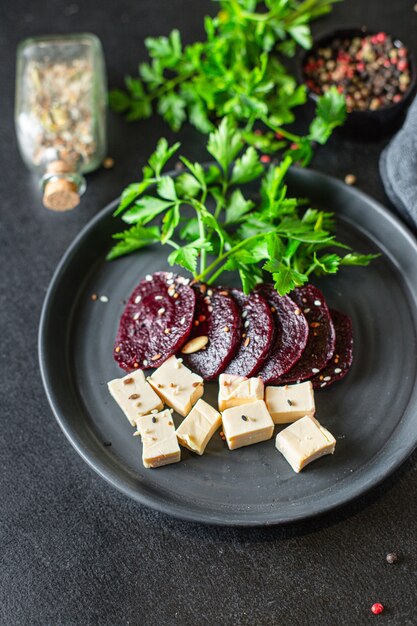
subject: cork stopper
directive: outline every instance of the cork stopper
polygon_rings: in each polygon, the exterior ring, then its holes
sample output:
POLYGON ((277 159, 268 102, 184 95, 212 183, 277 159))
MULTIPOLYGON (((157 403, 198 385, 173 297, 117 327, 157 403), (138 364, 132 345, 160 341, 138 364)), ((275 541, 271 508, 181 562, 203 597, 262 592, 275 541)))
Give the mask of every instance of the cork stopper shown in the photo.
POLYGON ((43 199, 43 203, 46 208, 57 211, 66 211, 74 208, 80 203, 80 197, 77 186, 74 182, 63 178, 59 178, 49 182, 45 185, 43 199))
MULTIPOLYGON (((46 208, 57 211, 66 211, 74 208, 80 203, 80 197, 77 186, 73 181, 63 177, 53 179, 46 183, 44 188, 43 203, 46 208)), ((60 176, 70 173, 74 171, 72 165, 61 160, 57 160, 48 164, 47 173, 60 176)))

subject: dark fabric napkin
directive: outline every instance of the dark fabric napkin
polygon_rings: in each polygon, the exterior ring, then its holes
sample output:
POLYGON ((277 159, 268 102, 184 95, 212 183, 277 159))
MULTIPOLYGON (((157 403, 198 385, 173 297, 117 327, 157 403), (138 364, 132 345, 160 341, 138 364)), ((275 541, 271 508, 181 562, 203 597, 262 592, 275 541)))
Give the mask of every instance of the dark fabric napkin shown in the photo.
POLYGON ((409 109, 404 125, 391 141, 381 154, 379 166, 381 176, 385 190, 389 198, 410 224, 417 227, 417 98, 415 98, 409 109))

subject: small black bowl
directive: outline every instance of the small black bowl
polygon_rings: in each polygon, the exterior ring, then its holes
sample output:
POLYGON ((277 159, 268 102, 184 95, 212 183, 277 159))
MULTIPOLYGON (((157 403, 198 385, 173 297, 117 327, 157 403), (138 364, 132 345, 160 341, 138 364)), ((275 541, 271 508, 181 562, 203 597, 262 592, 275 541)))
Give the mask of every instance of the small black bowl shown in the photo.
MULTIPOLYGON (((343 128, 350 134, 368 138, 380 138, 392 132, 401 125, 406 110, 415 92, 417 80, 415 61, 408 48, 407 60, 409 65, 410 83, 402 98, 399 102, 388 105, 376 110, 354 110, 348 113, 346 121, 343 128)), ((363 28, 354 28, 338 29, 327 33, 315 39, 312 48, 304 53, 300 59, 299 72, 302 82, 306 83, 307 78, 304 71, 308 56, 314 56, 315 51, 328 45, 336 39, 350 39, 377 34, 378 31, 363 28)), ((309 96, 312 100, 317 101, 319 95, 307 88, 309 96)), ((400 40, 392 37, 395 46, 399 47, 404 45, 400 40)))

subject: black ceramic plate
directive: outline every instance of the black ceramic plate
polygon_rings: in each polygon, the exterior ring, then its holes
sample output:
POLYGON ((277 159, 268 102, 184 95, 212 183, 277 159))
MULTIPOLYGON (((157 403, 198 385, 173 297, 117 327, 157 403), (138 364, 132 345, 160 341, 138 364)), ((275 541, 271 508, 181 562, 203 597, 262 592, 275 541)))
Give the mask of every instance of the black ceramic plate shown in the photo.
MULTIPOLYGON (((115 203, 104 209, 80 234, 65 255, 55 273, 45 301, 40 326, 39 345, 41 372, 50 403, 58 421, 69 440, 86 462, 114 486, 139 502, 184 519, 218 524, 243 526, 288 523, 328 511, 362 494, 380 482, 406 459, 417 444, 416 333, 417 325, 417 243, 402 224, 374 200, 338 181, 309 170, 293 170, 289 176, 290 189, 298 195, 309 197, 315 206, 337 212, 339 237, 359 251, 383 253, 369 268, 345 268, 335 277, 325 279, 319 285, 324 291, 330 306, 346 312, 353 318, 355 354, 353 369, 344 381, 316 394, 317 417, 337 438, 336 454, 313 463, 297 476, 274 446, 274 440, 230 452, 216 433, 203 456, 199 457, 183 449, 182 463, 148 471, 142 467, 140 438, 132 437, 132 428, 107 392, 106 381, 123 374, 112 360, 112 346, 124 301, 143 275, 166 268, 166 251, 156 247, 110 263, 104 261, 111 234, 121 227, 112 216, 115 203), (90 300, 93 293, 109 297, 108 303, 90 300)), ((216 386, 207 384, 206 398, 215 402, 216 386)))

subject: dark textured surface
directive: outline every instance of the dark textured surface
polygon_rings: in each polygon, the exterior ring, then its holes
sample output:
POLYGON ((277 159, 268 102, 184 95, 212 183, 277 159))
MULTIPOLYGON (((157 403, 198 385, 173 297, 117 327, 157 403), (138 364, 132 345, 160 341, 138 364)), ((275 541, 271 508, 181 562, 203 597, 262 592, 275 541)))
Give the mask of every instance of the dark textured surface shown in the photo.
MULTIPOLYGON (((175 521, 129 501, 97 477, 71 449, 51 414, 38 375, 36 336, 41 304, 55 265, 79 229, 136 175, 149 149, 166 129, 157 120, 128 127, 118 117, 111 117, 110 153, 117 161, 113 172, 101 171, 89 177, 89 188, 80 208, 69 215, 54 215, 41 208, 35 182, 25 170, 16 152, 12 122, 15 45, 22 37, 53 31, 91 30, 103 40, 111 85, 121 82, 123 72, 134 71, 143 51, 142 40, 146 34, 160 34, 179 24, 188 41, 201 31, 201 15, 214 7, 207 2, 190 0, 95 2, 72 3, 53 0, 29 1, 2 2, 0 24, 0 127, 1 153, 0 200, 1 223, 0 236, 1 274, 0 307, 2 336, 0 356, 2 370, 0 452, 1 473, 0 546, 0 623, 4 625, 52 625, 255 624, 259 626, 363 625, 377 620, 390 625, 411 626, 417 623, 417 454, 383 486, 355 504, 322 519, 286 528, 244 531, 209 528, 175 521), (369 612, 372 602, 381 600, 387 607, 384 614, 376 618, 369 612), (385 564, 385 552, 396 550, 402 558, 397 565, 385 564)), ((346 0, 315 28, 320 32, 336 26, 364 23, 396 33, 414 52, 417 14, 413 12, 414 1, 346 0)), ((384 140, 375 143, 355 142, 340 134, 316 156, 314 167, 341 177, 350 172, 358 176, 358 186, 384 202, 377 162, 384 140)), ((197 133, 188 129, 181 135, 191 157, 199 157, 201 142, 197 133)))

